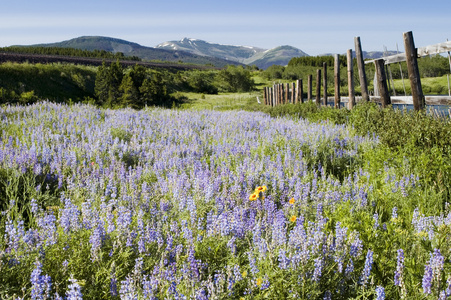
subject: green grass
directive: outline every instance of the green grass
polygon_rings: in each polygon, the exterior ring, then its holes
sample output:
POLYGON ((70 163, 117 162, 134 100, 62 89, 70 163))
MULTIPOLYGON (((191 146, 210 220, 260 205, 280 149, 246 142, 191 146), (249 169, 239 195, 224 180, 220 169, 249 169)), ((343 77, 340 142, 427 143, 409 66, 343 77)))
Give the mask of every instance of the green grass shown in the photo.
MULTIPOLYGON (((448 79, 446 75, 441 77, 437 77, 421 78, 421 83, 424 95, 448 95, 449 91, 448 90, 448 79)), ((403 80, 401 79, 394 79, 394 84, 397 95, 404 95, 403 80)), ((407 96, 411 94, 410 81, 405 74, 404 83, 405 88, 407 96)))
POLYGON ((188 99, 179 107, 182 109, 188 109, 201 110, 205 109, 214 110, 223 110, 242 109, 251 103, 257 103, 257 96, 260 97, 260 101, 262 101, 262 97, 260 92, 253 92, 249 93, 221 93, 216 95, 212 95, 195 93, 177 93, 186 97, 188 99))

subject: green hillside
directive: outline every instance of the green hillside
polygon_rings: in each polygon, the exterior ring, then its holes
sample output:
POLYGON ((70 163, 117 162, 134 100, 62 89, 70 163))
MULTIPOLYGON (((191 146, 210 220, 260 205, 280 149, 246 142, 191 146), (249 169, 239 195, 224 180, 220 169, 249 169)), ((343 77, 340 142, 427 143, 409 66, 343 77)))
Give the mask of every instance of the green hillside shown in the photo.
POLYGON ((48 99, 52 101, 61 102, 71 99, 74 101, 81 101, 85 99, 94 97, 94 92, 96 73, 96 68, 69 64, 30 64, 4 63, 0 65, 0 102, 8 101, 12 98, 24 103, 29 103, 39 99, 48 99))

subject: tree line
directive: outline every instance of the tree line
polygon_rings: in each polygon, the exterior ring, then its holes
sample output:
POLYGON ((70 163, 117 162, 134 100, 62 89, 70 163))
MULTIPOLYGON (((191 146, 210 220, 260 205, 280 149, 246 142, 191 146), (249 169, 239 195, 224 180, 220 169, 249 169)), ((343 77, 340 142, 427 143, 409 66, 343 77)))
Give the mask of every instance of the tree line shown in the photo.
POLYGON ((55 55, 66 56, 83 57, 90 58, 111 59, 128 60, 137 61, 141 61, 140 57, 134 56, 125 56, 123 52, 118 52, 114 53, 103 50, 85 50, 72 48, 54 47, 28 46, 12 46, 0 48, 0 52, 11 53, 33 54, 44 55, 55 55))
POLYGON ((85 102, 94 103, 103 107, 132 107, 138 109, 146 106, 171 106, 179 104, 185 99, 179 92, 191 92, 207 94, 216 94, 220 92, 244 92, 251 91, 256 87, 251 75, 251 69, 238 66, 231 65, 221 70, 189 70, 177 71, 172 69, 156 68, 149 68, 136 64, 130 67, 124 66, 118 59, 112 63, 103 62, 101 66, 97 67, 68 64, 56 64, 6 63, 0 64, 0 103, 14 103, 29 104, 44 99, 57 102, 85 102))
MULTIPOLYGON (((333 68, 334 62, 334 56, 318 56, 314 57, 310 56, 307 57, 296 57, 291 59, 287 66, 273 65, 262 72, 263 77, 269 80, 279 79, 294 80, 301 78, 307 78, 308 75, 315 74, 317 69, 323 68, 324 61, 329 69, 333 68)), ((435 55, 431 56, 418 58, 418 64, 420 73, 420 77, 439 77, 450 73, 450 67, 448 58, 440 55, 435 55)), ((389 66, 394 78, 401 78, 401 71, 405 77, 407 73, 407 67, 406 62, 402 62, 402 63, 389 66)), ((347 59, 345 55, 339 55, 339 61, 342 78, 346 78, 347 59)), ((368 78, 373 78, 374 73, 375 71, 374 64, 366 64, 365 67, 368 78)), ((353 60, 354 74, 357 74, 357 65, 355 57, 353 60)))

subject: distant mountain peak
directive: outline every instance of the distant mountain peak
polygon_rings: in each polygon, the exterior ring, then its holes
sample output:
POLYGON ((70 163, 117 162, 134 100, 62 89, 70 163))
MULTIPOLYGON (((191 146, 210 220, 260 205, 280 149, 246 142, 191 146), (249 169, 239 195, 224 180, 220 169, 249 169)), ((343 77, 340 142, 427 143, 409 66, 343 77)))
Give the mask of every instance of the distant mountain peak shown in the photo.
POLYGON ((306 56, 307 54, 301 50, 288 45, 284 45, 271 49, 267 49, 251 46, 227 45, 215 43, 211 43, 203 40, 185 37, 178 41, 169 41, 158 44, 155 48, 163 49, 167 49, 184 51, 199 55, 218 57, 229 61, 233 61, 250 65, 256 64, 255 65, 260 68, 266 68, 275 63, 285 65, 287 65, 291 58, 301 56, 306 56))

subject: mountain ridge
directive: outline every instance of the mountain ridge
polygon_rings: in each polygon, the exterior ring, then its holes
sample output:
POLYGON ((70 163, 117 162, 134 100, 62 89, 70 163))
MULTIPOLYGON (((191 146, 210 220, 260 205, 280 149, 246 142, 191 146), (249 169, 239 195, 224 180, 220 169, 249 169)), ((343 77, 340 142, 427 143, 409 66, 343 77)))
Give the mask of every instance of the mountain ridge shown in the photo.
MULTIPOLYGON (((293 57, 310 56, 300 49, 287 45, 280 46, 270 49, 264 49, 259 47, 249 46, 225 45, 186 37, 177 41, 169 41, 161 43, 153 47, 143 46, 137 43, 116 38, 100 36, 83 36, 60 42, 31 45, 29 46, 75 48, 85 50, 102 50, 114 53, 120 52, 127 56, 134 56, 143 60, 177 62, 181 61, 187 63, 210 65, 218 67, 223 67, 230 64, 239 65, 254 65, 261 69, 265 69, 272 65, 280 65, 285 66, 293 57)), ((363 51, 364 58, 379 58, 384 56, 384 52, 380 51, 363 51)), ((317 56, 332 55, 331 52, 317 56)), ((394 51, 388 51, 390 55, 394 51)))
POLYGON ((86 50, 102 50, 115 53, 121 52, 126 56, 135 56, 143 60, 156 61, 162 61, 177 62, 181 61, 185 63, 201 64, 209 64, 218 67, 223 67, 230 64, 241 65, 240 63, 226 60, 220 58, 209 56, 203 56, 183 51, 171 51, 164 49, 160 49, 152 47, 143 46, 137 43, 115 38, 100 36, 83 36, 60 42, 29 45, 36 47, 51 47, 72 48, 86 50))

